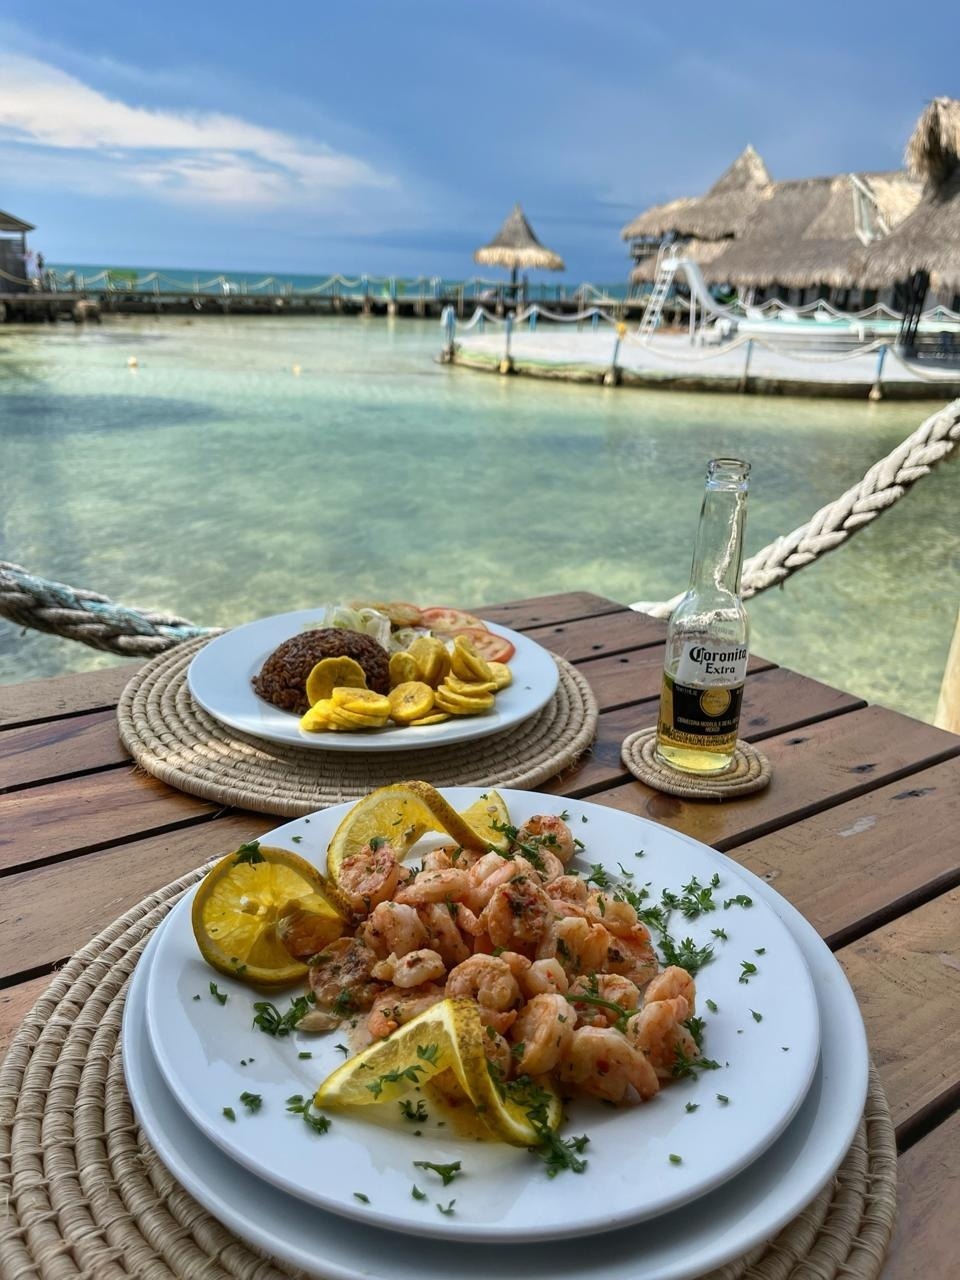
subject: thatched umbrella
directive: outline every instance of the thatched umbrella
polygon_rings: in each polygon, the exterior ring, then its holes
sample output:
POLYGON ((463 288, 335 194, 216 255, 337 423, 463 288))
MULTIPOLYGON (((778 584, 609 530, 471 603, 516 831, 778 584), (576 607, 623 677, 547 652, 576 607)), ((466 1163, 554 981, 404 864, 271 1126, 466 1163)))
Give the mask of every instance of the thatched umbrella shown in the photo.
POLYGON ((888 236, 856 254, 851 264, 867 287, 879 288, 902 282, 907 286, 906 320, 918 318, 927 289, 960 291, 960 101, 941 96, 930 103, 922 114, 906 148, 905 160, 912 174, 924 184, 922 198, 914 211, 888 236))
POLYGON ((480 264, 502 267, 511 270, 511 289, 516 290, 518 270, 539 269, 561 271, 565 269, 565 263, 559 255, 542 245, 530 225, 518 202, 491 241, 474 253, 474 261, 480 264))

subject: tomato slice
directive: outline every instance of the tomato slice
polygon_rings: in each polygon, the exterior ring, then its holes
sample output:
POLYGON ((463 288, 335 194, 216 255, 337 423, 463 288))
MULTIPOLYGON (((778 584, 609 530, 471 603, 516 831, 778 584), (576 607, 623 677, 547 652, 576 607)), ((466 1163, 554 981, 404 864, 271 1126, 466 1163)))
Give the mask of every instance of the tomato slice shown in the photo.
POLYGON ((478 655, 488 661, 507 663, 513 656, 515 652, 515 646, 506 639, 484 628, 467 628, 458 633, 468 640, 478 655))
POLYGON ((454 608, 438 607, 431 607, 421 610, 421 615, 423 622, 430 630, 451 635, 456 634, 467 629, 478 629, 486 632, 486 627, 482 620, 471 614, 454 608))

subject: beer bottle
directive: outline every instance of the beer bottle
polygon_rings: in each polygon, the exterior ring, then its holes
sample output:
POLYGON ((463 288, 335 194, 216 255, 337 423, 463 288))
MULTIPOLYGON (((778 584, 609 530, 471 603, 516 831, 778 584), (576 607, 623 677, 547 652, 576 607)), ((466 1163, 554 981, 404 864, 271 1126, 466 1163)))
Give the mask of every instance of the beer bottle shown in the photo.
POLYGON ((690 773, 713 773, 728 767, 734 756, 748 656, 748 620, 739 594, 746 504, 750 464, 737 459, 721 458, 709 462, 689 588, 669 618, 662 691, 657 732, 657 757, 673 767, 690 773))

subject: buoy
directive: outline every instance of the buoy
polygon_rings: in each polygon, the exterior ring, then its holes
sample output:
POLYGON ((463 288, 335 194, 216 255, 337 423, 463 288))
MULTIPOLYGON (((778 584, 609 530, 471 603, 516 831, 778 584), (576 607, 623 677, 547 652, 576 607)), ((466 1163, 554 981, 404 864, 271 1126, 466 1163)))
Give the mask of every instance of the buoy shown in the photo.
POLYGON ((132 369, 138 367, 138 359, 135 355, 128 356, 127 363, 128 367, 132 369))
POLYGON ((294 364, 291 370, 294 376, 300 376, 302 372, 302 367, 298 364, 294 364))

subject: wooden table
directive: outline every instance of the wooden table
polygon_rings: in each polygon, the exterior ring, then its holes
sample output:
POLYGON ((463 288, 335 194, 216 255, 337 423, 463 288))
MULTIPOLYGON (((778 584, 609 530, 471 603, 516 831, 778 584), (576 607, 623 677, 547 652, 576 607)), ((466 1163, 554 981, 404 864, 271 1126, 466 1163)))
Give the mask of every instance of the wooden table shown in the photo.
MULTIPOLYGON (((598 741, 592 754, 543 791, 593 800, 655 819, 724 851, 772 884, 811 920, 838 955, 860 1000, 872 1048, 891 1106, 901 1152, 900 1219, 884 1277, 936 1279, 958 1274, 952 1217, 960 1192, 960 1022, 956 992, 960 983, 960 738, 754 657, 740 726, 743 737, 761 743, 775 770, 772 785, 762 793, 724 804, 690 803, 662 795, 629 778, 618 751, 625 734, 656 720, 665 624, 589 593, 572 593, 483 608, 482 615, 524 632, 575 663, 595 690, 601 709, 598 741)), ((214 855, 277 825, 274 817, 220 809, 135 772, 116 735, 114 707, 133 665, 0 689, 0 1052, 61 962, 99 930, 150 892, 214 855)))

